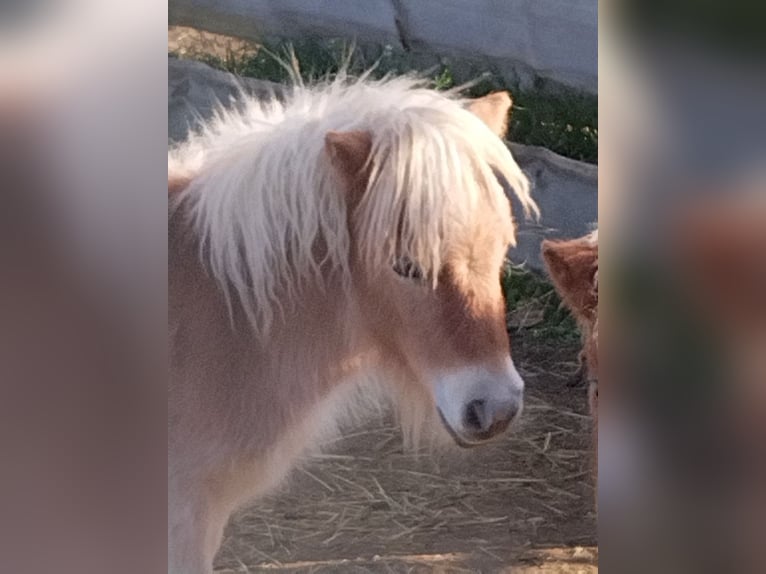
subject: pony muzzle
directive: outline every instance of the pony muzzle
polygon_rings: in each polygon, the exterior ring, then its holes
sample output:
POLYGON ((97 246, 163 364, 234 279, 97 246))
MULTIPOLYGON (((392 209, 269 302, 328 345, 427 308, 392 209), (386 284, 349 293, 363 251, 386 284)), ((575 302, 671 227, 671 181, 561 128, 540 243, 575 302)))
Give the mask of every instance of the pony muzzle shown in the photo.
POLYGON ((466 448, 479 445, 504 432, 514 420, 519 417, 523 406, 523 381, 509 359, 506 368, 499 372, 480 367, 470 367, 444 374, 436 378, 434 384, 434 392, 436 407, 444 426, 457 445, 466 448))

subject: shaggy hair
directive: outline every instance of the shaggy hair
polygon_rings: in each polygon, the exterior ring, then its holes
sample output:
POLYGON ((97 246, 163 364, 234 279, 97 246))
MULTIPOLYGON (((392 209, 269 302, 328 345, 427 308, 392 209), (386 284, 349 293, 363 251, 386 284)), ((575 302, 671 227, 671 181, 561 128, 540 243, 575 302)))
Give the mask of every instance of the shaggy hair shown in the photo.
POLYGON ((365 130, 372 135, 372 150, 368 162, 369 184, 355 212, 360 254, 371 270, 389 265, 395 257, 405 255, 415 261, 435 286, 452 235, 474 221, 479 202, 487 202, 494 211, 508 214, 505 232, 510 243, 515 243, 508 201, 498 180, 505 181, 518 197, 527 215, 539 213, 529 193, 529 183, 506 146, 479 118, 465 108, 467 101, 454 92, 438 92, 426 88, 425 81, 410 77, 379 80, 341 78, 316 86, 294 85, 283 100, 246 98, 236 110, 219 109, 212 120, 182 144, 169 152, 169 175, 191 181, 179 198, 188 202, 211 271, 221 286, 231 311, 233 290, 256 331, 265 335, 273 321, 275 308, 294 297, 294 279, 304 277, 321 278, 320 267, 326 264, 339 271, 349 286, 349 238, 346 197, 325 151, 325 135, 331 131, 365 130), (317 240, 323 241, 322 260, 317 260, 317 240))

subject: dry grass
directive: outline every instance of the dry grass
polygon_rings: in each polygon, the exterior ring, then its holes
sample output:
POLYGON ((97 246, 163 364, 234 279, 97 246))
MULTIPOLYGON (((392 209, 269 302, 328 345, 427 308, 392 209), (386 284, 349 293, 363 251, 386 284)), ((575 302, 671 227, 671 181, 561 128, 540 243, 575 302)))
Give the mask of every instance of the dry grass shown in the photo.
POLYGON ((567 373, 577 368, 572 356, 577 349, 549 349, 545 352, 551 371, 535 360, 536 370, 523 372, 529 388, 523 424, 497 442, 476 450, 438 453, 403 451, 399 430, 387 419, 372 421, 367 427, 351 432, 305 463, 283 490, 255 508, 242 511, 232 523, 217 565, 231 572, 283 570, 301 572, 402 572, 435 571, 436 565, 449 571, 497 571, 511 564, 525 565, 522 571, 589 572, 595 567, 595 521, 591 475, 590 421, 583 391, 566 386, 567 373), (592 548, 577 557, 542 559, 538 554, 551 547, 574 551, 579 547, 592 548))
MULTIPOLYGON (((464 553, 447 553, 445 554, 431 554, 375 556, 371 559, 365 558, 292 562, 284 564, 262 564, 257 567, 257 571, 270 572, 296 572, 305 571, 312 572, 346 570, 352 569, 364 572, 453 573, 475 573, 476 569, 468 565, 472 555, 464 553)), ((598 550, 592 547, 550 548, 544 550, 528 551, 514 566, 502 567, 497 571, 503 574, 539 574, 543 572, 550 574, 591 574, 597 572, 598 550)), ((249 570, 235 569, 217 570, 217 574, 240 574, 249 570)))

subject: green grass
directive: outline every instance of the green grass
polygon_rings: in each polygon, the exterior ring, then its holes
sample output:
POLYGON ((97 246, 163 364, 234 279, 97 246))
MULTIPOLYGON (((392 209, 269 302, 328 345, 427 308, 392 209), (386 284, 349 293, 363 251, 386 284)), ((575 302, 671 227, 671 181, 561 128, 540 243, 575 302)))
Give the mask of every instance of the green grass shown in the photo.
MULTIPOLYGON (((388 46, 378 46, 355 49, 349 60, 349 73, 359 74, 378 64, 371 76, 381 77, 387 74, 401 74, 416 71, 432 79, 436 89, 448 89, 473 80, 472 86, 465 91, 475 98, 494 90, 506 89, 512 93, 514 103, 509 124, 508 140, 524 144, 542 146, 567 157, 591 163, 597 163, 598 136, 597 97, 561 88, 552 91, 541 81, 528 90, 507 84, 498 73, 484 70, 462 61, 411 54, 388 46)), ((194 56, 214 67, 240 75, 282 83, 289 81, 289 73, 274 55, 286 58, 288 46, 292 46, 304 80, 323 78, 337 73, 349 51, 347 41, 306 39, 288 44, 284 42, 267 42, 255 53, 229 53, 223 58, 198 53, 194 56)))
MULTIPOLYGON (((534 338, 549 341, 576 342, 580 340, 579 330, 575 320, 566 308, 552 286, 545 277, 524 268, 507 262, 501 277, 501 283, 506 303, 506 308, 509 315, 513 313, 524 316, 526 310, 536 318, 529 325, 521 327, 534 338)), ((519 329, 519 325, 508 325, 511 331, 519 329)))

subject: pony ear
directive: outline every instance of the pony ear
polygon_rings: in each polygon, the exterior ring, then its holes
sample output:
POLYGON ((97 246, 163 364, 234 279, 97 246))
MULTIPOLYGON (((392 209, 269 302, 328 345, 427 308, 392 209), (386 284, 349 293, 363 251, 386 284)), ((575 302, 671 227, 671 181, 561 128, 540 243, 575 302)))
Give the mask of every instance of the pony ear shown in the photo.
POLYGON ((484 122, 498 137, 503 138, 507 132, 509 112, 512 106, 512 100, 510 94, 506 91, 498 91, 480 98, 475 99, 468 104, 467 108, 484 122))
POLYGON ((355 182, 362 175, 362 171, 370 155, 372 146, 372 138, 370 133, 366 131, 353 131, 339 132, 331 131, 325 135, 325 149, 333 165, 349 183, 355 182))
POLYGON ((556 241, 544 240, 542 244, 542 255, 554 286, 564 302, 573 312, 575 316, 582 319, 590 316, 594 312, 597 302, 595 275, 598 269, 598 247, 586 240, 556 241))

